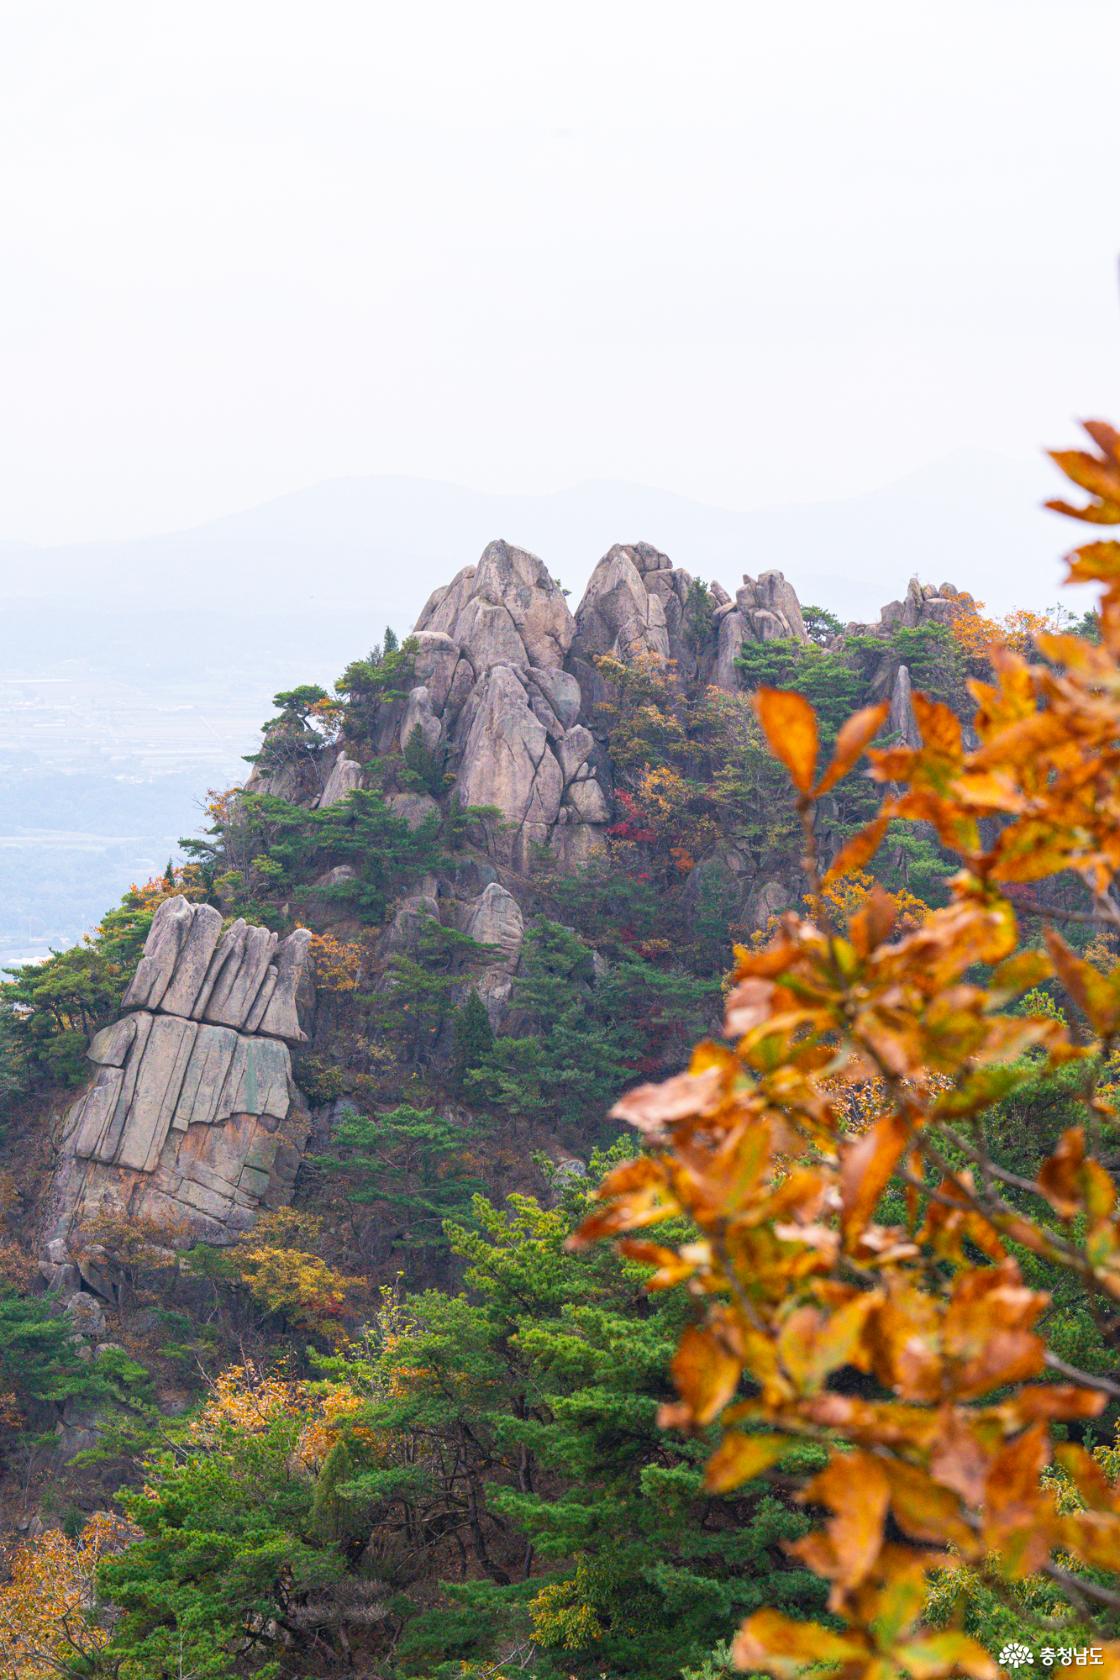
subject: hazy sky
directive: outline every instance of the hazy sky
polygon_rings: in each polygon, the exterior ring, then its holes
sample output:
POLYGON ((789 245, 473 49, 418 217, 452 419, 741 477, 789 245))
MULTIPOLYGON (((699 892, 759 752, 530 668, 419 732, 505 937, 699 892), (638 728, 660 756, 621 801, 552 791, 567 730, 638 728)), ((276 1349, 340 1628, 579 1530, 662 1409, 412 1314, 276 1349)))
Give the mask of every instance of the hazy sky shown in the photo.
POLYGON ((299 0, 0 0, 0 538, 66 539, 177 528, 335 474, 406 473, 498 490, 546 490, 591 477, 635 480, 736 507, 857 492, 962 446, 1027 458, 1043 443, 1068 441, 1074 413, 1120 413, 1120 195, 1115 187, 1118 0, 639 0, 515 0, 299 0))

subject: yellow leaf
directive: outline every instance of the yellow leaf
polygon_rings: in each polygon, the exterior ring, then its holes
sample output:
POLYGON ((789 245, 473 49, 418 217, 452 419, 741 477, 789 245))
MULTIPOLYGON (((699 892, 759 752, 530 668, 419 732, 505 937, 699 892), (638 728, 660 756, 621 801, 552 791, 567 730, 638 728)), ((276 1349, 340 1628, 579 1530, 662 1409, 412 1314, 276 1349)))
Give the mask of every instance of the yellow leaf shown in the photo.
POLYGON ((726 1492, 757 1476, 776 1462, 789 1447, 789 1441, 781 1435, 750 1435, 731 1433, 726 1435, 708 1463, 705 1478, 705 1488, 712 1493, 726 1492))

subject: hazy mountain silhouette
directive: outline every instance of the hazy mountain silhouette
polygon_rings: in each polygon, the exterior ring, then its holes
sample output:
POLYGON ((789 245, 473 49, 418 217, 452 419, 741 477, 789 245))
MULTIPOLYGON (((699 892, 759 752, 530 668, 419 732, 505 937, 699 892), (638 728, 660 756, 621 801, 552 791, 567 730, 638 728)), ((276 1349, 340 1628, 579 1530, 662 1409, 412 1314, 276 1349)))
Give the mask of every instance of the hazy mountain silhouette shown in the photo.
POLYGON ((899 594, 914 571, 933 582, 949 578, 1001 611, 1013 605, 1046 605, 1056 596, 1061 532, 1038 505, 1051 488, 1047 465, 963 451, 875 492, 853 498, 739 512, 705 505, 672 493, 624 483, 589 482, 547 495, 495 495, 417 479, 382 477, 333 479, 185 531, 127 541, 33 548, 25 545, 0 546, 0 600, 58 598, 110 608, 179 600, 232 615, 253 607, 283 614, 312 605, 322 609, 370 609, 404 627, 429 593, 499 535, 540 555, 575 596, 600 556, 614 543, 648 539, 693 573, 735 587, 742 573, 778 567, 788 575, 802 597, 852 618, 876 617, 880 603, 899 594))
POLYGON ((910 574, 967 587, 994 610, 1055 600, 1064 532, 1038 505, 1052 487, 1046 465, 964 453, 874 493, 845 500, 735 513, 636 485, 594 481, 546 496, 492 495, 417 479, 337 478, 185 531, 130 541, 39 547, 0 543, 0 698, 7 726, 0 744, 0 962, 74 940, 127 884, 161 868, 177 835, 197 830, 204 791, 242 778, 274 692, 305 680, 331 684, 347 661, 366 652, 388 624, 405 633, 428 595, 499 535, 540 555, 577 600, 598 558, 615 542, 650 540, 695 575, 735 588, 743 572, 783 569, 804 601, 829 607, 846 620, 874 620, 882 603, 903 594, 910 574))

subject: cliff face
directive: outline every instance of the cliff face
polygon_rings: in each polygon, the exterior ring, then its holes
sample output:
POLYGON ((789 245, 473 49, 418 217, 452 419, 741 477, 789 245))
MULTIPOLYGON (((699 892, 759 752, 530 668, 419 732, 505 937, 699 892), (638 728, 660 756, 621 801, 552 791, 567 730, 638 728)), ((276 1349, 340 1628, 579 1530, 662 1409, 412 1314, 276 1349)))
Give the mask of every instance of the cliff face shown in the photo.
POLYGON ((313 1002, 308 959, 311 933, 300 928, 281 943, 273 932, 237 920, 223 934, 219 911, 173 896, 159 906, 120 1019, 96 1034, 87 1053, 97 1071, 68 1114, 50 1202, 42 1271, 53 1285, 74 1285, 78 1268, 92 1286, 112 1292, 93 1245, 74 1243, 75 1232, 102 1217, 153 1222, 177 1245, 199 1240, 222 1242, 251 1227, 260 1208, 282 1205, 289 1197, 307 1137, 307 1113, 292 1078, 289 1042, 301 1042, 313 1002))
MULTIPOLYGON (((470 977, 496 1029, 501 1027, 532 906, 534 861, 547 854, 561 871, 572 874, 602 850, 618 811, 601 703, 613 692, 600 660, 669 662, 689 689, 739 689, 736 658, 747 643, 809 641, 798 596, 779 571, 745 578, 733 597, 718 584, 704 587, 648 543, 615 546, 599 561, 574 617, 558 584, 536 557, 498 540, 426 603, 412 636, 411 688, 380 712, 372 745, 382 765, 418 749, 442 771, 431 792, 389 791, 388 802, 413 830, 454 803, 491 812, 473 820, 470 867, 422 878, 392 909, 381 937, 383 950, 410 948, 428 918, 487 947, 489 955, 470 977)), ((173 1243, 229 1241, 290 1195, 308 1133, 308 1111, 293 1080, 289 1047, 308 1036, 314 1000, 306 928, 284 938, 239 919, 224 931, 219 910, 175 897, 161 904, 119 1020, 96 1035, 88 1051, 96 1072, 68 1116, 50 1203, 43 1271, 52 1282, 73 1282, 79 1256, 73 1233, 101 1214, 155 1221, 173 1243)), ((246 788, 320 812, 343 801, 368 780, 354 747, 320 745, 253 771, 246 788)), ((729 847, 706 866, 744 879, 743 896, 756 926, 790 901, 790 884, 751 875, 750 863, 729 847)), ((956 591, 923 589, 914 581, 904 600, 885 607, 879 630, 945 621, 956 591)), ((888 657, 873 682, 891 701, 891 731, 912 739, 909 672, 888 657)), ((353 878, 353 866, 335 863, 319 886, 353 878)), ((87 1250, 80 1258, 87 1282, 107 1286, 87 1250)))

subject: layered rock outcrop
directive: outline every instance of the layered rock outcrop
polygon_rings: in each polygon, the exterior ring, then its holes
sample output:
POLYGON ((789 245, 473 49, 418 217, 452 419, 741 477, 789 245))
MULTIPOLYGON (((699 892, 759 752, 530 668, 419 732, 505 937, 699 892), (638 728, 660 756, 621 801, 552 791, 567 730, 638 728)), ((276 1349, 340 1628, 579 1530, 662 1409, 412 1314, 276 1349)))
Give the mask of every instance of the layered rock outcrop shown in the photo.
POLYGON ((308 931, 301 928, 280 942, 271 931, 238 920, 223 932, 219 911, 179 896, 163 901, 156 913, 120 1019, 96 1034, 87 1051, 96 1071, 66 1117, 59 1166, 52 1186, 43 1273, 53 1284, 73 1283, 76 1266, 96 1288, 109 1288, 104 1272, 91 1260, 81 1232, 101 1215, 155 1222, 175 1247, 199 1240, 220 1243, 251 1227, 261 1208, 282 1205, 290 1195, 308 1132, 308 1116, 293 1080, 289 1044, 305 1039, 314 1001, 308 931))

